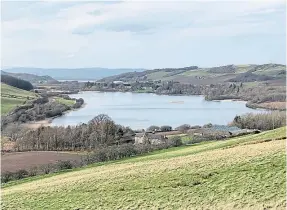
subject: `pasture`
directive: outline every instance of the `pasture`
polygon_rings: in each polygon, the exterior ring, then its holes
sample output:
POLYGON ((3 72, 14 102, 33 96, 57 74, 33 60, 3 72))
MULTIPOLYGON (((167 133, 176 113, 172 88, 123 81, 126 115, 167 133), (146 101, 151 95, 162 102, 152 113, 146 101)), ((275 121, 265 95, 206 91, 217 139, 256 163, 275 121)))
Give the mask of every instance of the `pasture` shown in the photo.
POLYGON ((1 114, 6 114, 12 110, 19 105, 21 105, 25 103, 25 101, 33 99, 39 97, 35 93, 27 91, 13 87, 3 83, 1 83, 1 114))
POLYGON ((92 165, 85 168, 54 175, 33 177, 18 181, 2 186, 2 209, 9 209, 286 209, 286 160, 285 149, 286 127, 275 130, 223 141, 214 141, 201 143, 193 146, 173 148, 156 152, 143 156, 116 161, 92 165))
POLYGON ((55 101, 56 101, 61 104, 68 105, 66 106, 71 106, 75 104, 75 100, 70 100, 59 97, 54 97, 55 101))

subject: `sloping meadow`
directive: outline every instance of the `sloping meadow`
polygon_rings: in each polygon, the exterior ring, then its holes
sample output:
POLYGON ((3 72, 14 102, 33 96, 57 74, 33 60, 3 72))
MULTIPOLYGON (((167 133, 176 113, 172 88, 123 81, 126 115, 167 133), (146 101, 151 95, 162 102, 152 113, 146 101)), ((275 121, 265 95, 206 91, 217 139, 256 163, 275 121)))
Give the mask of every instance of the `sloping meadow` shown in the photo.
POLYGON ((175 148, 155 152, 150 155, 90 166, 84 169, 65 173, 45 178, 37 177, 2 188, 2 209, 160 209, 268 209, 286 209, 286 191, 285 178, 286 164, 285 149, 286 127, 275 130, 229 140, 203 143, 194 146, 175 148))

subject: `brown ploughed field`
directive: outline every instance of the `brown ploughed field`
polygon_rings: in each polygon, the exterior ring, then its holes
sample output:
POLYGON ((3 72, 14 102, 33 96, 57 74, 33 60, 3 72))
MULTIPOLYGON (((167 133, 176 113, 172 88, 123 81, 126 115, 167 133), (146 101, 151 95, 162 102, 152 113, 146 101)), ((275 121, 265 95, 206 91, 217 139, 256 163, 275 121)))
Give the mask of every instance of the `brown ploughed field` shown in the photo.
POLYGON ((68 152, 46 151, 31 151, 29 152, 16 152, 1 154, 1 171, 2 173, 6 171, 14 172, 20 169, 25 169, 27 170, 35 166, 40 166, 45 164, 54 163, 55 163, 60 160, 69 160, 73 161, 74 160, 76 161, 81 159, 81 155, 74 152, 68 152))

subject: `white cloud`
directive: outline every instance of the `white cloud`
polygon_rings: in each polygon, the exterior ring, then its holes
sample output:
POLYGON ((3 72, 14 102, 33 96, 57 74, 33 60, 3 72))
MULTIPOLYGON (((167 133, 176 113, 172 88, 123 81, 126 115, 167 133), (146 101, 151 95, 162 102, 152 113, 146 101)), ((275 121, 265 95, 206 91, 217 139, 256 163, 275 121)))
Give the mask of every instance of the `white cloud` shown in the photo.
POLYGON ((120 57, 126 54, 132 57, 136 54, 143 56, 151 50, 158 51, 155 47, 168 50, 168 46, 196 37, 222 37, 259 34, 282 34, 284 21, 280 17, 284 17, 285 5, 284 1, 214 2, 195 2, 158 1, 154 2, 125 2, 109 4, 105 3, 82 2, 77 3, 53 2, 39 2, 18 7, 17 4, 7 6, 2 3, 2 10, 5 10, 2 26, 2 50, 3 62, 9 65, 27 65, 35 63, 47 63, 45 57, 50 56, 48 60, 56 60, 50 65, 66 65, 59 58, 73 59, 74 65, 82 65, 80 58, 91 65, 103 65, 108 64, 111 56, 120 63, 120 57), (35 61, 31 56, 35 56, 39 59, 35 61))

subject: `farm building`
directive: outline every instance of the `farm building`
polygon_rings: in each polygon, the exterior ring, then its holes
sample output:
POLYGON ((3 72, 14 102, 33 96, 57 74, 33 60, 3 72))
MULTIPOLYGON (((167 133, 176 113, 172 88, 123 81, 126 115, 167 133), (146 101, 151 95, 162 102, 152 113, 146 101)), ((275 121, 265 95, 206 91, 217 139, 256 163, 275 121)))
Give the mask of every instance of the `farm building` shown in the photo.
POLYGON ((135 144, 159 144, 165 142, 167 138, 163 135, 150 133, 143 132, 145 133, 140 133, 136 134, 135 139, 135 144))

